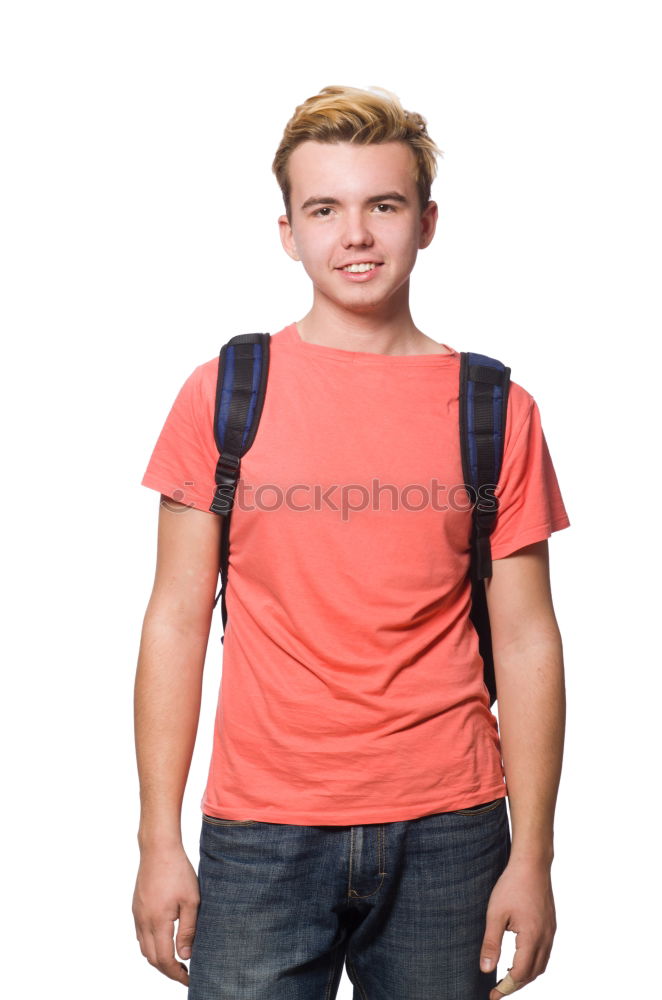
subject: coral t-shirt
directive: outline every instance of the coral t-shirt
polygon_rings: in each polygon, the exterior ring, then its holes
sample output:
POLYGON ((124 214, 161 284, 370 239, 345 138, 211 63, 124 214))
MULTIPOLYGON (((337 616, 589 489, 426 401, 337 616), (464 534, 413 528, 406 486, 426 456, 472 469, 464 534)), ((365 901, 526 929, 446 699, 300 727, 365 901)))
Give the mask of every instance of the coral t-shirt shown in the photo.
MULTIPOLYGON (((443 344, 448 353, 404 356, 345 350, 302 341, 294 322, 271 336, 269 377, 261 420, 252 446, 241 461, 241 477, 231 519, 226 628, 211 764, 200 808, 213 817, 308 825, 342 825, 400 821, 479 804, 507 794, 496 718, 490 708, 476 631, 469 617, 471 509, 464 483, 459 442, 459 353, 443 344)), ((511 380, 497 521, 491 540, 492 558, 501 558, 570 524, 542 429, 538 405, 528 392, 511 380)), ((218 358, 197 366, 182 386, 152 453, 142 484, 208 513, 214 493, 217 456, 213 427, 218 358)))

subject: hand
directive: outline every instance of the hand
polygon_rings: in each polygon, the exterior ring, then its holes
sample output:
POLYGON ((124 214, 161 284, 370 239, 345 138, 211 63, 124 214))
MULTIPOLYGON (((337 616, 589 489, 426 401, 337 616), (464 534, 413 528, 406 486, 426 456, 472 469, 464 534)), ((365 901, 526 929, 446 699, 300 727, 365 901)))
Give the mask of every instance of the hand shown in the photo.
MULTIPOLYGON (((557 925, 549 864, 520 859, 515 861, 512 857, 494 887, 489 902, 486 917, 486 926, 481 952, 481 970, 487 972, 495 970, 500 956, 504 930, 514 931, 516 935, 516 949, 514 961, 509 971, 518 989, 537 978, 547 966, 557 925)), ((504 993, 494 987, 489 993, 489 1000, 502 1000, 504 993)))
POLYGON ((187 966, 176 959, 173 945, 174 921, 179 920, 176 942, 177 954, 182 958, 190 958, 200 897, 197 875, 181 846, 176 848, 143 850, 133 898, 132 910, 141 951, 150 963, 167 976, 188 986, 189 975, 187 966))

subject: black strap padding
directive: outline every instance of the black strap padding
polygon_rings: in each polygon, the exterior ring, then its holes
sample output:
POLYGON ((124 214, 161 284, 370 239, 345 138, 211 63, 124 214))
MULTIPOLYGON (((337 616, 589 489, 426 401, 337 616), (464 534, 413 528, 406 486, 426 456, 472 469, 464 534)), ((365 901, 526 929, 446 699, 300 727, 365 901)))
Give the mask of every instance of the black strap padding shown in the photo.
POLYGON ((215 473, 216 489, 210 510, 222 516, 220 551, 220 568, 221 585, 214 602, 214 609, 220 597, 223 628, 224 632, 227 624, 226 594, 229 562, 231 517, 242 458, 254 442, 263 408, 266 391, 269 362, 270 333, 248 333, 233 336, 221 349, 219 356, 214 417, 214 435, 219 455, 215 473), (259 365, 257 391, 255 392, 255 365, 259 365), (233 365, 229 371, 230 348, 233 365), (261 345, 257 355, 254 349, 255 344, 261 345), (229 392, 229 406, 226 400, 229 392), (223 404, 227 408, 222 412, 223 404))
POLYGON ((484 665, 484 679, 492 706, 497 698, 491 631, 484 580, 492 575, 490 536, 495 526, 498 513, 498 499, 495 495, 502 466, 511 369, 495 359, 481 358, 493 364, 484 364, 470 352, 462 352, 460 360, 460 381, 459 406, 461 455, 465 487, 471 490, 473 504, 471 539, 471 590, 472 602, 470 616, 478 637, 479 651, 484 665), (495 415, 496 386, 501 388, 501 399, 495 415), (475 454, 475 463, 471 461, 472 443, 475 454))

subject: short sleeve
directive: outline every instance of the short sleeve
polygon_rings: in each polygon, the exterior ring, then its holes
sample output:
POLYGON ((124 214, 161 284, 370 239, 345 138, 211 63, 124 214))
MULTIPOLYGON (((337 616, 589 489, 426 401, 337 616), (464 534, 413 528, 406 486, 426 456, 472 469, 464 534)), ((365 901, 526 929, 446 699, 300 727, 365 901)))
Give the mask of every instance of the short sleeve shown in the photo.
POLYGON ((512 434, 507 433, 501 474, 495 494, 499 501, 496 524, 491 536, 491 551, 493 559, 503 558, 524 546, 547 539, 553 532, 570 526, 557 478, 543 430, 538 406, 533 397, 514 382, 511 386, 514 414, 512 434))
POLYGON ((215 442, 213 429, 217 360, 213 360, 196 368, 183 384, 171 408, 155 445, 141 484, 176 500, 202 510, 209 510, 215 490, 215 471, 219 456, 215 442))

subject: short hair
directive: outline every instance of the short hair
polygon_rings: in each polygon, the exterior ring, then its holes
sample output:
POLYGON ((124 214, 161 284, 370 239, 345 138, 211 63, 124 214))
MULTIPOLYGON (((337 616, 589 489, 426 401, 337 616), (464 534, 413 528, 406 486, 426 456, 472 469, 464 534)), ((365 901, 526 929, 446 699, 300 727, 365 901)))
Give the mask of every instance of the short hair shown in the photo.
POLYGON ((422 212, 430 199, 432 182, 437 174, 436 155, 443 156, 443 152, 427 134, 427 121, 418 113, 404 110, 397 95, 383 88, 373 87, 366 90, 347 86, 328 86, 298 106, 286 126, 272 165, 272 169, 282 192, 287 218, 291 223, 291 187, 287 169, 290 156, 299 145, 308 140, 331 144, 347 142, 363 145, 400 141, 405 143, 413 150, 415 161, 415 178, 422 212))

